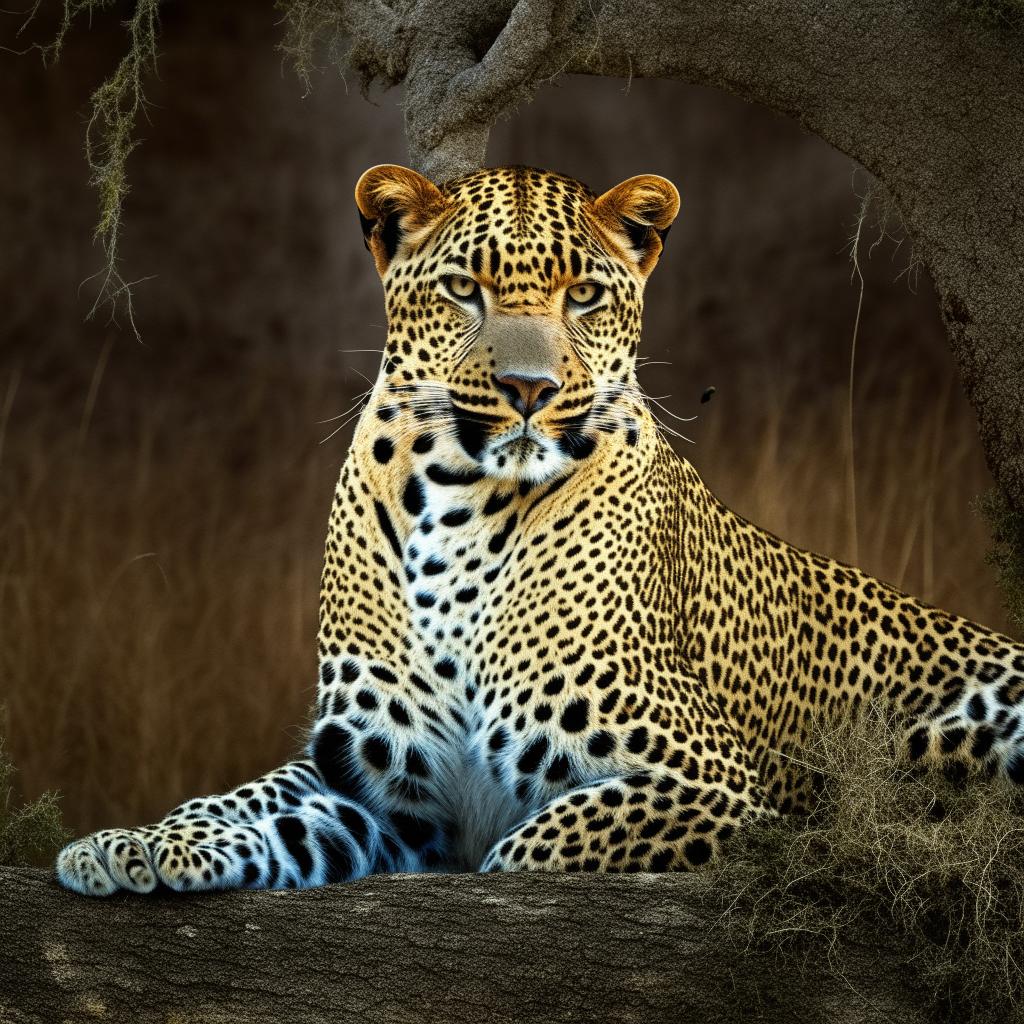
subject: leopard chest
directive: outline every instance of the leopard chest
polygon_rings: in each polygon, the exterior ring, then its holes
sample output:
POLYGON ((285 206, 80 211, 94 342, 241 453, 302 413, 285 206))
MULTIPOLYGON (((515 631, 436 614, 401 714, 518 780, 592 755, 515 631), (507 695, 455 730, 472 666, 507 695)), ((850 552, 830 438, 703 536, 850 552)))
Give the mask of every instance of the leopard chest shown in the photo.
POLYGON ((505 762, 513 751, 497 752, 488 746, 499 710, 480 693, 480 672, 489 657, 488 633, 493 639, 504 627, 502 612, 506 570, 514 553, 514 535, 520 520, 515 485, 498 486, 485 482, 463 483, 429 465, 417 476, 416 519, 402 551, 414 663, 419 665, 435 696, 432 702, 439 718, 430 758, 445 783, 436 791, 447 807, 447 817, 456 824, 456 858, 468 865, 478 864, 490 843, 529 809, 511 783, 505 762))
POLYGON ((516 494, 479 483, 458 484, 432 464, 427 466, 424 475, 416 480, 419 491, 415 524, 403 548, 403 566, 410 621, 417 645, 434 661, 434 671, 444 679, 454 680, 465 675, 481 624, 500 602, 500 576, 509 556, 511 538, 520 517, 511 507, 516 494))

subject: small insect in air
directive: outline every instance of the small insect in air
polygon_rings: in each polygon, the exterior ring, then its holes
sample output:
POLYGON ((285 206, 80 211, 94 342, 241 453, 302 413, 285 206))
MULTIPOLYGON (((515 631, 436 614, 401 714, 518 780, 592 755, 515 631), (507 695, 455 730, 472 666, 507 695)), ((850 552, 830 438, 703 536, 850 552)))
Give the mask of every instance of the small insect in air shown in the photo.
POLYGON ((708 386, 703 392, 700 399, 701 404, 705 404, 711 400, 717 389, 713 386, 708 386))

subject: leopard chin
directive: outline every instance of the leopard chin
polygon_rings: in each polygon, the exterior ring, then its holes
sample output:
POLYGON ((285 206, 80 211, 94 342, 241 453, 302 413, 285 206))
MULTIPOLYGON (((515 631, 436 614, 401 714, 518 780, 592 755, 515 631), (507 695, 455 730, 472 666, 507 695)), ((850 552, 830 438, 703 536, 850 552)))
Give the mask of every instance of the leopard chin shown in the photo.
POLYGON ((493 440, 487 445, 480 458, 481 465, 486 475, 498 480, 538 485, 565 474, 570 462, 553 441, 532 428, 525 427, 511 436, 506 435, 493 440))

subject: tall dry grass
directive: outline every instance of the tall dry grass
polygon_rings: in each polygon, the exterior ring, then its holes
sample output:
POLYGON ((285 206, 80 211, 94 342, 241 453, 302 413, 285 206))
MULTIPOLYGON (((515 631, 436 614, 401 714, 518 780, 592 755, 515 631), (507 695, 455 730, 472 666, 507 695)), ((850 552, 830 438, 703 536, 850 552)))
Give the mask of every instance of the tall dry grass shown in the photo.
MULTIPOLYGON (((278 366, 250 361, 230 368, 234 381, 215 401, 186 374, 134 401, 124 380, 109 384, 111 352, 103 350, 91 378, 58 393, 54 384, 0 379, 6 415, 0 452, 0 724, 26 796, 61 789, 68 824, 76 830, 153 820, 185 797, 237 784, 296 753, 314 688, 317 591, 324 532, 333 484, 352 428, 322 446, 317 441, 332 429, 316 422, 341 411, 366 384, 356 375, 327 372, 292 378, 278 366)), ((841 391, 808 399, 815 381, 751 366, 726 382, 691 430, 697 444, 679 446, 732 507, 788 539, 854 561, 925 598, 998 626, 1003 625, 991 573, 984 563, 985 528, 968 503, 989 485, 969 413, 949 377, 922 402, 921 393, 889 394, 876 366, 863 366, 855 403, 857 535, 851 539, 844 444, 846 402, 841 391), (735 403, 756 392, 765 412, 737 432, 735 403)), ((667 407, 686 414, 685 403, 666 399, 667 407)), ((372 373, 373 354, 358 364, 372 373)))
POLYGON ((302 408, 281 401, 273 379, 265 378, 237 407, 188 422, 174 397, 116 425, 89 422, 89 393, 80 395, 79 409, 38 410, 9 422, 0 471, 0 700, 5 712, 0 726, 26 794, 59 787, 68 822, 75 829, 152 819, 186 796, 231 785, 280 763, 299 748, 316 677, 316 609, 323 535, 339 450, 319 451, 315 422, 329 405, 317 407, 315 382, 302 408), (310 439, 306 451, 289 450, 297 416, 310 439))

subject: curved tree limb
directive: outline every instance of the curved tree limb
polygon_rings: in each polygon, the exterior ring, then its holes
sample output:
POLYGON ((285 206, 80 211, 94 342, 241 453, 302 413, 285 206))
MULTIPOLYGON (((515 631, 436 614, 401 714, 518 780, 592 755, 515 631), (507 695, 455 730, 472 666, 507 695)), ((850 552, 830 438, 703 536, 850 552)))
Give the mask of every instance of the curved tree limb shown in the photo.
POLYGON ((924 1022, 922 1002, 912 989, 913 965, 886 940, 846 942, 829 957, 777 960, 767 954, 738 950, 701 896, 702 881, 692 876, 466 875, 377 876, 349 885, 297 892, 244 892, 190 897, 83 899, 59 890, 43 871, 0 868, 0 1021, 11 1024, 93 1021, 138 1024, 173 1021, 362 1024, 534 1022, 538 1024, 603 1021, 677 1024, 681 1021, 843 1022, 868 1024, 924 1022))

